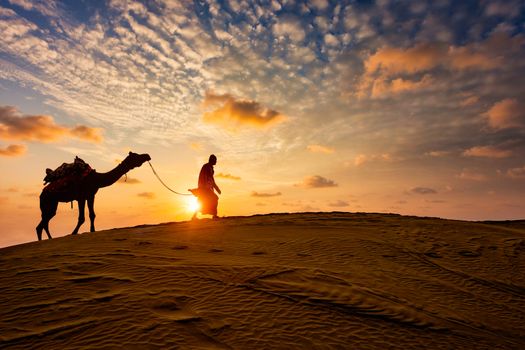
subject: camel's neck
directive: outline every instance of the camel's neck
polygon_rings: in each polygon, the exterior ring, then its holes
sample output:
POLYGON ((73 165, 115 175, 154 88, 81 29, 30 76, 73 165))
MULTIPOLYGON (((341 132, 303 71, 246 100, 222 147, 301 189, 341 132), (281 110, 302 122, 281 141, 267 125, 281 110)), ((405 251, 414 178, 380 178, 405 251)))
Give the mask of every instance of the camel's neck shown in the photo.
POLYGON ((126 173, 130 170, 129 168, 125 166, 121 163, 111 171, 104 173, 97 173, 97 179, 96 184, 98 188, 106 187, 111 185, 115 183, 117 181, 126 173))

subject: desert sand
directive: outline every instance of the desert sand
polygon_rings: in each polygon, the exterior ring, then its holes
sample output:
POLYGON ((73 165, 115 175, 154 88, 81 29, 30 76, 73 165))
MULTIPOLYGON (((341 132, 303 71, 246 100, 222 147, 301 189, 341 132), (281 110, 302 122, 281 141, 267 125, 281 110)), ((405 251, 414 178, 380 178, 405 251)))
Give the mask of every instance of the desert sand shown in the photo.
POLYGON ((8 247, 0 250, 0 349, 134 348, 139 349, 492 349, 525 349, 525 221, 501 222, 471 222, 381 214, 353 213, 306 213, 302 214, 277 214, 172 223, 101 231, 8 247))

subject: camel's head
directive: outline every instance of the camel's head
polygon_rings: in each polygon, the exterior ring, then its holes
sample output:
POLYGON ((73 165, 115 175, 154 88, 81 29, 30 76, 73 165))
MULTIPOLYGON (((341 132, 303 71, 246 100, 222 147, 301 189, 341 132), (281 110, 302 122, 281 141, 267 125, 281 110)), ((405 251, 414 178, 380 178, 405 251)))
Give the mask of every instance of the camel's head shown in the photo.
POLYGON ((147 154, 139 154, 131 152, 129 152, 129 154, 124 160, 122 163, 128 168, 131 169, 138 167, 139 167, 145 162, 151 160, 151 157, 147 154))

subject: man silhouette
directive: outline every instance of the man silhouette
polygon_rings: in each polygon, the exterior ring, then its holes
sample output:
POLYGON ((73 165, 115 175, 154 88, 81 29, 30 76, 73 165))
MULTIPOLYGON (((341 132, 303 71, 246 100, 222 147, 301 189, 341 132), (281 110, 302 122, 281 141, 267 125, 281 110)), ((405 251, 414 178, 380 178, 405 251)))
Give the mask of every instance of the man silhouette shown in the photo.
POLYGON ((213 215, 214 220, 218 218, 217 214, 218 198, 214 191, 217 191, 218 195, 222 192, 215 182, 214 177, 214 167, 217 162, 217 157, 213 154, 209 156, 209 162, 203 165, 199 174, 198 183, 198 189, 190 190, 198 198, 200 205, 200 210, 196 211, 193 216, 193 219, 195 219, 199 211, 203 214, 213 215))

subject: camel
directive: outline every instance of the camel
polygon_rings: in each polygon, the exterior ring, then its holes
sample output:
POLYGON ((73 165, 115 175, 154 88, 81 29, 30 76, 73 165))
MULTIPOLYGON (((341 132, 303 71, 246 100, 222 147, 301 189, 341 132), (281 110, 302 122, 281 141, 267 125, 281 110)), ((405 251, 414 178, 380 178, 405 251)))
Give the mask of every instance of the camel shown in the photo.
POLYGON ((59 202, 71 202, 75 200, 78 202, 79 215, 77 224, 71 235, 76 235, 80 227, 85 221, 85 215, 84 213, 86 200, 88 205, 90 222, 90 231, 95 232, 94 219, 95 221, 94 203, 95 195, 99 189, 113 184, 125 174, 132 169, 140 166, 145 162, 152 159, 148 154, 140 154, 129 152, 129 155, 117 166, 111 171, 104 173, 99 173, 94 170, 79 180, 79 183, 75 185, 73 189, 70 188, 65 191, 58 193, 51 191, 46 191, 47 186, 43 190, 40 196, 40 206, 42 219, 36 228, 37 237, 39 241, 42 239, 42 232, 44 229, 49 239, 52 239, 48 226, 49 222, 56 214, 57 207, 59 202))

